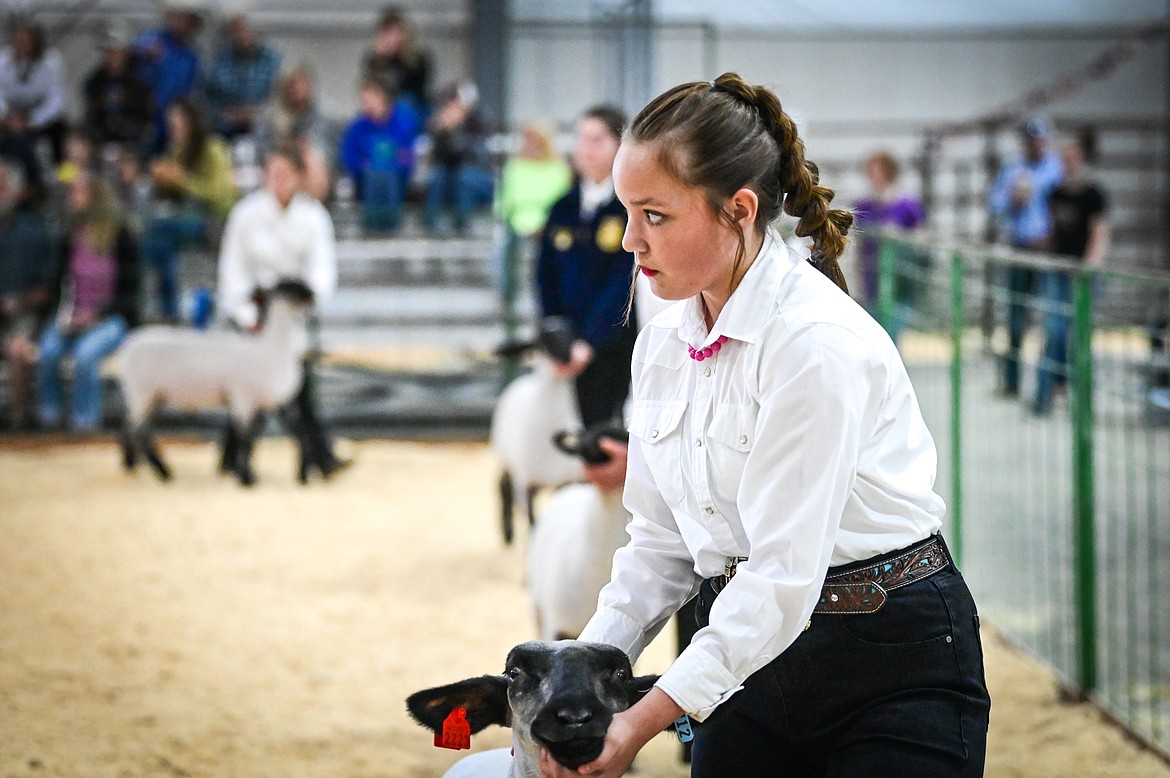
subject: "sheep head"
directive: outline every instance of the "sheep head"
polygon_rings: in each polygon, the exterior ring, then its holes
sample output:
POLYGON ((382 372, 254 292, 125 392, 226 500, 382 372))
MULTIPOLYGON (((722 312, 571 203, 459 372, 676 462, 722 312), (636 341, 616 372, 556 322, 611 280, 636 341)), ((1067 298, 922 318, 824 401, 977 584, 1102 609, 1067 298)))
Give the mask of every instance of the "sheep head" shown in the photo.
POLYGON ((419 724, 438 733, 446 716, 457 707, 465 708, 473 734, 492 724, 513 727, 517 746, 534 756, 540 748, 546 749, 555 761, 573 770, 601 754, 607 730, 614 714, 625 710, 650 690, 658 676, 634 677, 626 654, 612 646, 576 641, 541 642, 533 641, 516 646, 508 655, 503 675, 474 678, 414 693, 407 700, 408 711, 419 724))
POLYGON ((629 433, 625 428, 614 422, 603 422, 583 431, 575 431, 561 430, 553 436, 553 444, 560 450, 568 455, 580 457, 586 464, 599 465, 609 462, 612 458, 599 445, 600 438, 608 438, 621 443, 628 443, 629 433))

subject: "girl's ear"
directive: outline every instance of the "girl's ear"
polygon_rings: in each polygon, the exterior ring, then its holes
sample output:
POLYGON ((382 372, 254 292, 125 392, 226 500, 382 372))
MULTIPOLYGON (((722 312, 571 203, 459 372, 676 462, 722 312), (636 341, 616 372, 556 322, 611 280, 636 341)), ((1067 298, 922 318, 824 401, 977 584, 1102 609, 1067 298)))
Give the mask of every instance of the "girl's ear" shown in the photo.
POLYGON ((749 188, 745 187, 736 191, 729 199, 727 211, 745 232, 754 224, 759 208, 759 198, 756 192, 749 188))

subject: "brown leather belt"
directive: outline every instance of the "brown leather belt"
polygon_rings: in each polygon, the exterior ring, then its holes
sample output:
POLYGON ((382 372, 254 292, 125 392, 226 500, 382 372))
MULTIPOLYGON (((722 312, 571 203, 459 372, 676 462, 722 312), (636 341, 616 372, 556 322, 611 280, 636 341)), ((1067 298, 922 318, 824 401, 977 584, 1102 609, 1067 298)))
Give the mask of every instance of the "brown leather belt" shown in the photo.
MULTIPOLYGON (((827 575, 813 613, 862 614, 876 612, 884 605, 889 592, 924 579, 946 568, 951 563, 941 536, 933 535, 897 553, 893 557, 846 566, 827 575)), ((742 557, 729 558, 724 575, 709 579, 715 594, 719 593, 734 576, 738 564, 747 560, 742 557)))

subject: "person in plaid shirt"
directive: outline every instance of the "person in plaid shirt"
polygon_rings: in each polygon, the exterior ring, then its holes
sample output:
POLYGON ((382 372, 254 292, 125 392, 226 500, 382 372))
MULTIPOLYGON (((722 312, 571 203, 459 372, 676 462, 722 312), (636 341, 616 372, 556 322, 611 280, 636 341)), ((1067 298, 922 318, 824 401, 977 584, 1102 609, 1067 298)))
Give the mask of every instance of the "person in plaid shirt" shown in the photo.
POLYGON ((257 38, 248 18, 242 14, 235 14, 228 22, 229 44, 216 58, 207 81, 207 98, 213 114, 213 123, 216 130, 229 139, 251 132, 266 104, 276 82, 281 62, 280 53, 257 38))

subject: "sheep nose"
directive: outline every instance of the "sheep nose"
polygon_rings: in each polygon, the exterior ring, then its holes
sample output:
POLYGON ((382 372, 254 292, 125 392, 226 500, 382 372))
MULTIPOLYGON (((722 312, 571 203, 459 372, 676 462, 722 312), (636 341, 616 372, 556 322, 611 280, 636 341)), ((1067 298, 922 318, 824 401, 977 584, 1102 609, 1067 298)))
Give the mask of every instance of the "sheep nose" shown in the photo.
POLYGON ((583 707, 566 707, 558 710, 557 714, 557 718, 560 723, 569 726, 579 726, 587 723, 591 721, 593 717, 593 713, 590 709, 583 707))

